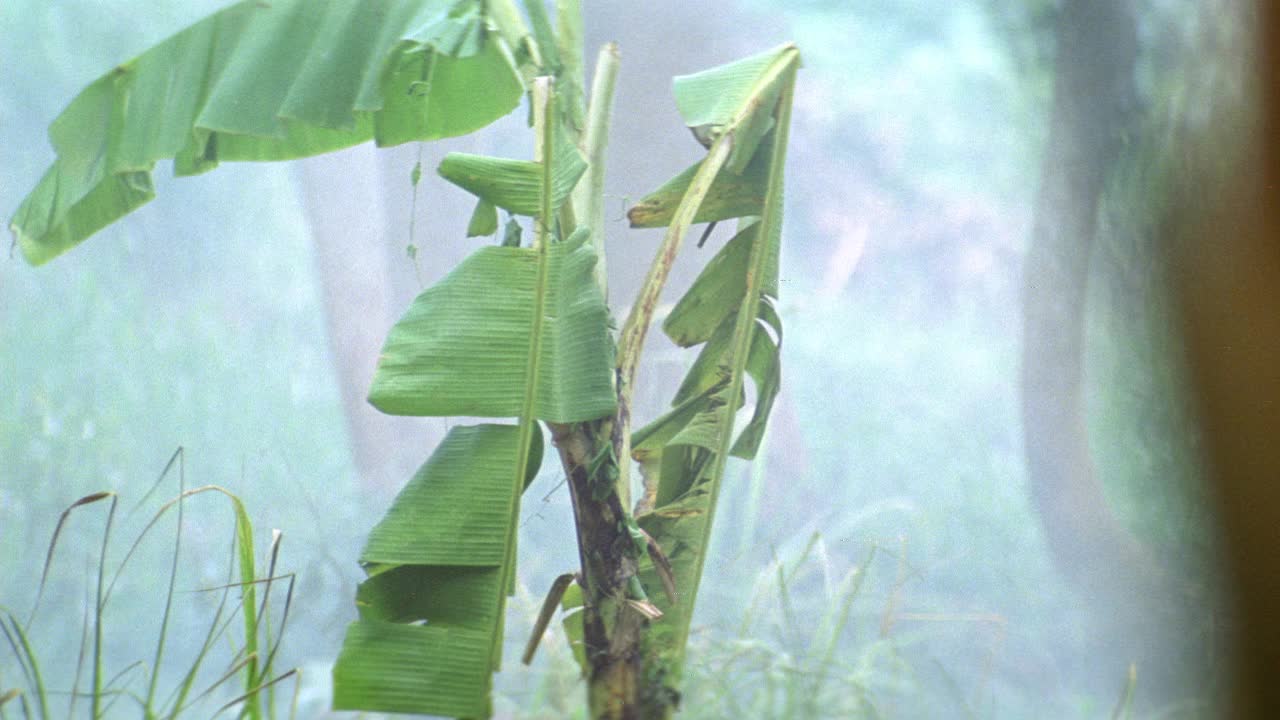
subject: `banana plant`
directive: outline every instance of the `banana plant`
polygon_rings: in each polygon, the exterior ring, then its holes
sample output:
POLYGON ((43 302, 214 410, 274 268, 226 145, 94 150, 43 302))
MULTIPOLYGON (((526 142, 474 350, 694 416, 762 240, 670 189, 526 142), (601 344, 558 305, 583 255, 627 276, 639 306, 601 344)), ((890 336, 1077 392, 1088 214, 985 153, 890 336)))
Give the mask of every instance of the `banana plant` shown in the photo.
POLYGON ((630 209, 632 226, 668 228, 639 294, 616 332, 606 298, 603 233, 603 161, 618 53, 612 43, 601 50, 589 94, 584 83, 578 0, 558 0, 554 24, 540 0, 526 1, 523 15, 511 0, 272 0, 246 0, 205 19, 103 75, 79 94, 49 128, 57 158, 9 223, 27 262, 46 263, 153 198, 152 168, 170 159, 178 176, 206 172, 225 160, 287 160, 372 141, 383 146, 468 134, 514 111, 527 96, 532 127, 531 160, 449 153, 438 173, 477 199, 468 233, 496 237, 419 295, 387 336, 368 398, 376 408, 392 415, 507 418, 506 422, 455 426, 401 491, 359 555, 367 577, 354 593, 359 619, 350 625, 333 671, 335 709, 489 717, 492 675, 500 665, 506 599, 513 590, 521 493, 539 468, 548 433, 568 480, 581 567, 556 579, 525 656, 530 658, 557 605, 566 607, 562 625, 579 652, 592 718, 663 718, 678 709, 680 672, 722 479, 730 456, 749 458, 758 450, 780 382, 781 321, 777 309, 784 164, 799 52, 790 44, 674 81, 678 110, 707 155, 630 209), (675 257, 694 223, 730 222, 738 229, 669 313, 662 328, 680 347, 701 347, 668 412, 633 432, 630 407, 640 354, 675 257), (497 209, 533 222, 527 242, 513 221, 499 234, 497 209), (751 381, 754 406, 741 421, 751 381))

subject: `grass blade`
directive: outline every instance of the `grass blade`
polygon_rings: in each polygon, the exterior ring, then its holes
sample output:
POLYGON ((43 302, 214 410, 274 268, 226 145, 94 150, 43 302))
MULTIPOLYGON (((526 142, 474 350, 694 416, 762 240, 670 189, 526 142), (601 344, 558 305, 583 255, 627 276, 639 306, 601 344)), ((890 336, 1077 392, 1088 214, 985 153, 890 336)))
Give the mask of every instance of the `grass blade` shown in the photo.
POLYGON ((100 501, 112 495, 112 493, 101 491, 80 498, 63 511, 56 525, 46 553, 46 558, 43 566, 36 599, 25 626, 28 630, 38 610, 46 585, 49 570, 51 566, 58 540, 71 512, 76 508, 100 501))
MULTIPOLYGON (((21 625, 12 611, 5 609, 0 609, 6 617, 0 619, 0 630, 4 635, 12 653, 18 661, 20 669, 24 677, 24 683, 29 690, 34 692, 41 719, 49 717, 47 697, 37 658, 21 625)), ((27 694, 23 692, 21 702, 25 716, 30 716, 30 710, 26 698, 27 694)))
MULTIPOLYGON (((179 466, 179 488, 177 522, 174 538, 173 553, 161 622, 152 667, 151 675, 144 703, 144 710, 147 715, 151 714, 164 654, 165 643, 170 620, 180 556, 182 531, 184 526, 184 511, 182 501, 185 488, 185 464, 183 448, 179 447, 166 465, 155 485, 144 496, 144 501, 164 478, 177 459, 179 466)), ((121 570, 128 558, 121 563, 121 570)), ((137 539, 141 540, 142 534, 137 539)))
POLYGON ((103 620, 105 605, 104 589, 106 570, 106 562, 111 530, 119 498, 113 493, 109 494, 111 502, 106 519, 98 565, 98 572, 94 606, 93 691, 91 697, 91 717, 95 719, 101 717, 101 700, 104 688, 103 683, 102 645, 103 641, 103 620))

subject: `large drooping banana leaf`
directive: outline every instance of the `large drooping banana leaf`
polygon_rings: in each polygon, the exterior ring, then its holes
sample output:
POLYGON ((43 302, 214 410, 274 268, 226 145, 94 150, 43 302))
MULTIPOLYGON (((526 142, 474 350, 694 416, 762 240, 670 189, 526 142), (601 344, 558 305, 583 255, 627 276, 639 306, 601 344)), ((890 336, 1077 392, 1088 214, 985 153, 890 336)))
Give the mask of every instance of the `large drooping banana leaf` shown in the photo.
MULTIPOLYGON (((501 648, 503 599, 514 556, 510 528, 518 499, 511 486, 511 468, 519 463, 520 427, 488 424, 454 428, 396 499, 386 516, 372 531, 360 559, 372 576, 361 585, 356 598, 360 619, 349 627, 344 645, 334 668, 334 708, 393 712, 429 713, 459 717, 488 717, 492 673, 498 669, 501 648)), ((535 475, 542 455, 541 433, 536 432, 523 473, 525 483, 535 475)))
POLYGON ((517 107, 524 87, 505 43, 489 29, 482 0, 271 0, 244 0, 190 27, 98 79, 78 95, 49 128, 57 159, 9 223, 27 261, 36 265, 47 261, 155 197, 151 173, 156 161, 173 158, 176 175, 205 172, 224 160, 283 160, 327 152, 373 139, 381 146, 465 134, 490 123, 517 107))
MULTIPOLYGON (((667 555, 678 592, 674 603, 658 594, 654 600, 665 615, 651 627, 651 649, 678 668, 683 656, 725 462, 730 454, 750 458, 757 452, 780 381, 781 324, 776 309, 782 201, 782 182, 792 91, 800 56, 793 46, 786 46, 675 82, 678 104, 686 123, 708 144, 730 142, 729 158, 712 183, 728 188, 753 183, 750 193, 735 190, 731 209, 709 219, 740 217, 739 231, 711 261, 665 321, 664 330, 678 345, 703 347, 674 398, 672 410, 633 434, 632 456, 640 462, 648 484, 657 480, 652 510, 638 518, 639 525, 652 536, 667 555), (734 440, 734 418, 745 400, 745 377, 753 378, 756 411, 734 440)), ((679 176, 660 191, 649 209, 672 207, 679 201, 664 196, 680 185, 679 176)), ((652 567, 644 567, 640 576, 647 587, 657 587, 661 579, 652 567)), ((673 210, 649 214, 646 219, 668 222, 673 210)))

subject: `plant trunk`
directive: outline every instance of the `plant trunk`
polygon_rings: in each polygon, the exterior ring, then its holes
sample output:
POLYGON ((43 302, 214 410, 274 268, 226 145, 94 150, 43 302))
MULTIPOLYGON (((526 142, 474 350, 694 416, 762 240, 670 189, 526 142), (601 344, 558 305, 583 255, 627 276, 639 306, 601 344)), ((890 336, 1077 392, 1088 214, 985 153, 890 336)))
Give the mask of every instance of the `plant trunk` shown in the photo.
POLYGON ((566 473, 576 517, 583 597, 584 644, 589 667, 588 686, 589 717, 595 720, 643 720, 665 716, 661 708, 645 709, 643 699, 659 695, 642 686, 644 677, 642 643, 648 620, 630 604, 628 591, 638 574, 639 558, 626 524, 626 513, 611 477, 616 478, 616 454, 622 445, 613 429, 619 426, 613 418, 581 424, 551 426, 552 434, 566 473))

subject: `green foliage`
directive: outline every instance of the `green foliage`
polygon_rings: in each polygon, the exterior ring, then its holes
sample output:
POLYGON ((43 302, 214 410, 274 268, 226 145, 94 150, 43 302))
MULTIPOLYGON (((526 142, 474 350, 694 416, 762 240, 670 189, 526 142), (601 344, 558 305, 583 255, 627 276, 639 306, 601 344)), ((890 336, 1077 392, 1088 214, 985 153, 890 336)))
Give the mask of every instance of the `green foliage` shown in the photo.
MULTIPOLYGON (((208 713, 212 703, 220 703, 213 713, 238 705, 244 718, 275 717, 274 685, 295 675, 293 669, 276 675, 275 661, 292 602, 293 577, 275 575, 280 536, 274 537, 264 578, 259 576, 251 523, 240 498, 215 485, 186 490, 183 468, 184 453, 180 447, 160 475, 157 487, 176 466, 180 493, 162 505, 140 531, 121 560, 112 568, 107 558, 119 498, 112 492, 97 492, 77 500, 62 512, 49 542, 33 608, 24 621, 13 611, 0 606, 0 628, 11 656, 18 666, 25 686, 0 690, 0 716, 6 716, 3 706, 12 701, 21 711, 22 719, 64 717, 53 710, 51 696, 67 696, 66 717, 75 716, 77 703, 88 700, 90 717, 103 717, 118 703, 135 705, 143 717, 177 717, 201 710, 208 713), (184 508, 195 495, 219 493, 229 500, 233 512, 232 555, 225 584, 207 590, 220 591, 220 597, 198 649, 167 694, 159 694, 163 676, 174 669, 166 654, 174 624, 176 591, 185 528, 184 508), (60 537, 77 509, 108 503, 97 562, 96 589, 85 611, 78 659, 72 671, 54 675, 43 665, 38 645, 31 640, 33 628, 52 621, 39 613, 46 585, 55 564, 60 537), (104 639, 116 615, 108 608, 117 584, 126 573, 142 573, 129 567, 142 542, 172 510, 176 521, 163 608, 155 633, 155 647, 149 661, 141 657, 108 677, 104 639), (273 631, 270 599, 282 586, 285 597, 277 628, 273 631), (217 658, 219 644, 232 648, 223 668, 207 669, 217 658), (86 658, 91 665, 89 687, 81 687, 86 658), (237 640, 233 629, 238 614, 242 632, 237 640), (241 678, 239 690, 234 687, 235 677, 241 678), (60 686, 70 678, 70 687, 60 686)), ((129 628, 131 653, 139 653, 146 644, 138 628, 129 628)))
MULTIPOLYGON (((442 177, 478 196, 481 201, 519 215, 534 216, 540 214, 542 203, 542 163, 481 156, 450 152, 441 162, 438 171, 442 177)), ((572 143, 562 136, 556 144, 556 156, 552 163, 551 205, 554 212, 558 210, 587 168, 586 162, 572 143)))
MULTIPOLYGON (((759 152, 741 173, 721 173, 716 175, 692 222, 711 222, 753 215, 763 203, 768 177, 768 155, 759 152)), ((687 191, 702 162, 698 162, 638 201, 627 213, 632 228, 664 227, 671 223, 677 207, 687 191)))
POLYGON ((49 134, 59 158, 18 210, 10 224, 27 259, 34 264, 46 262, 154 197, 150 171, 158 159, 173 158, 178 176, 205 172, 224 160, 281 160, 323 153, 374 139, 380 146, 457 135, 475 130, 510 112, 519 101, 521 85, 510 57, 498 43, 486 41, 479 3, 430 0, 381 7, 353 0, 327 3, 321 13, 304 0, 264 4, 245 0, 179 33, 134 60, 116 67, 84 90, 52 124, 49 134))
MULTIPOLYGON (((664 327, 680 345, 707 342, 675 398, 676 408, 635 434, 633 456, 645 466, 645 484, 653 488, 653 509, 638 520, 669 557, 679 598, 657 603, 665 617, 651 629, 648 652, 674 668, 672 675, 678 677, 710 539, 713 517, 728 454, 752 457, 762 436, 762 426, 778 390, 780 323, 771 306, 777 295, 777 256, 780 239, 783 167, 789 126, 791 94, 800 57, 794 46, 783 46, 767 53, 693 77, 677 80, 678 96, 683 95, 682 112, 688 125, 715 138, 706 164, 719 157, 726 173, 745 170, 751 157, 733 154, 744 147, 769 158, 766 193, 734 243, 721 251, 728 260, 711 263, 669 317, 664 327), (734 443, 734 422, 748 371, 757 385, 756 415, 734 443), (776 130, 767 144, 759 141, 776 117, 776 130), (732 143, 727 158, 713 149, 727 141, 732 143), (778 335, 770 339, 764 322, 778 335), (685 329, 679 338, 669 328, 685 329), (716 98, 734 98, 730 105, 716 98)), ((647 587, 658 587, 657 569, 641 573, 647 587)))
MULTIPOLYGON (((758 452, 749 485, 731 470, 710 559, 717 582, 703 586, 693 624, 682 714, 692 717, 770 717, 803 699, 814 665, 788 633, 822 615, 842 567, 868 539, 910 539, 905 583, 884 572, 869 577, 824 692, 869 700, 865 716, 904 717, 976 717, 1100 717, 1110 712, 1124 668, 1096 699, 1078 685, 1078 665, 1095 664, 1079 605, 1049 568, 1025 496, 1014 418, 1015 330, 1004 263, 1016 264, 1024 197, 1031 195, 1050 72, 1052 3, 781 3, 757 0, 771 19, 784 16, 806 52, 806 153, 791 188, 793 252, 787 256, 788 394, 797 420, 758 452), (827 224, 833 210, 877 228, 848 293, 827 299, 808 294, 841 231, 827 224), (909 608, 992 611, 1008 622, 998 641, 962 622, 900 623, 887 640, 877 634, 891 591, 909 608), (979 273, 984 293, 950 292, 970 251, 995 253, 996 270, 979 273), (820 528, 832 556, 794 573, 795 543, 820 528), (999 216, 997 225, 948 229, 956 208, 999 216), (776 546, 790 576, 786 619, 769 550, 776 546), (922 229, 950 253, 934 260, 919 238, 922 229), (750 623, 724 622, 755 597, 750 623), (871 185, 872 215, 859 203, 861 183, 871 185)), ((199 449, 210 477, 238 478, 247 502, 276 514, 323 493, 313 532, 312 597, 332 598, 360 544, 362 498, 353 492, 305 242, 289 198, 279 199, 284 169, 226 167, 202 181, 155 182, 167 199, 39 273, 12 271, 0 281, 0 375, 8 392, 0 420, 0 552, 13 590, 19 588, 59 502, 99 486, 127 487, 160 446, 181 441, 199 449)), ((1091 399, 1100 466, 1119 510, 1143 536, 1175 546, 1203 535, 1203 508, 1168 487, 1194 480, 1174 434, 1167 387, 1177 389, 1164 340, 1139 327, 1148 314, 1129 288, 1095 316, 1090 375, 1100 388, 1091 399)), ((53 116, 73 88, 49 91, 50 77, 81 79, 136 50, 138 39, 193 15, 195 3, 122 11, 120 4, 58 4, 35 14, 20 1, 0 9, 11 48, 30 43, 34 54, 9 53, 1 114, 10 130, 53 116)), ((495 711, 503 717, 582 718, 581 682, 562 637, 552 633, 533 671, 499 675, 495 711)), ((551 577, 568 561, 553 550, 569 520, 563 502, 525 502, 522 572, 551 577)), ((5 146, 13 189, 36 172, 35 131, 5 146)), ((45 605, 60 617, 79 618, 78 593, 53 577, 45 605)), ((530 37, 508 34, 497 2, 486 4, 518 64, 529 57, 530 37)), ((286 644, 325 654, 321 617, 286 644)), ((114 627, 130 628, 159 615, 116 601, 114 627)), ((740 195, 733 217, 748 215, 764 195, 764 171, 740 195)), ((508 611, 507 641, 522 646, 522 613, 536 598, 508 611)), ((32 639, 55 658, 77 632, 32 639)), ((697 220, 711 219, 718 186, 740 177, 720 172, 697 220)), ((1145 273, 1147 256, 1121 248, 1129 272, 1145 273)), ((1187 3, 1163 3, 1161 12, 1192 23, 1187 3)), ((667 198, 667 223, 697 168, 667 198)), ((1203 108, 1175 76, 1169 92, 1203 108)), ((1157 716, 1205 717, 1204 704, 1157 716)), ((511 246, 521 245, 519 223, 510 221, 511 246)), ((1151 690, 1139 681, 1135 703, 1140 708, 1151 690)))
POLYGON ((493 417, 514 416, 520 412, 527 380, 526 361, 532 351, 540 354, 536 415, 551 422, 573 422, 602 416, 614 410, 615 399, 610 381, 612 350, 606 327, 607 311, 593 280, 594 252, 582 237, 550 246, 545 253, 526 247, 484 247, 465 260, 437 284, 423 292, 389 333, 369 394, 370 402, 385 413, 400 415, 463 415, 493 417), (540 337, 531 337, 529 330, 537 312, 547 313, 540 337), (546 255, 545 278, 539 257, 546 255))
MULTIPOLYGON (((451 154, 440 165, 440 175, 480 197, 470 232, 496 232, 496 207, 536 220, 533 243, 484 248, 419 297, 388 337, 369 396, 374 406, 395 414, 516 417, 517 424, 456 428, 410 484, 371 536, 360 559, 369 575, 356 597, 361 619, 351 625, 334 673, 336 708, 488 716, 491 676, 501 660, 505 598, 514 591, 518 500, 541 456, 541 420, 592 442, 589 501, 575 507, 581 525, 601 527, 601 520, 582 516, 618 504, 619 462, 615 434, 576 423, 612 423, 616 411, 627 434, 629 386, 654 306, 652 300, 637 302, 616 382, 613 345, 590 228, 577 226, 569 197, 588 167, 575 137, 583 128, 580 28, 576 3, 561 3, 557 37, 539 3, 529 4, 533 33, 503 4, 423 2, 382 11, 363 4, 334 4, 315 14, 301 3, 240 4, 204 20, 98 80, 75 100, 50 131, 59 157, 11 224, 30 263, 45 262, 153 197, 150 170, 158 159, 173 158, 177 175, 201 173, 223 160, 279 160, 325 152, 372 138, 381 145, 469 132, 510 111, 525 79, 537 72, 565 75, 562 95, 553 77, 534 81, 530 99, 540 162, 451 154)), ((742 232, 684 306, 724 303, 695 342, 708 341, 681 394, 707 400, 675 435, 658 491, 664 506, 697 484, 702 495, 696 521, 652 526, 658 542, 651 548, 625 507, 602 525, 629 540, 624 555, 677 546, 681 600, 644 645, 652 663, 640 680, 655 683, 641 693, 645 703, 670 707, 709 535, 714 501, 728 454, 753 455, 778 386, 776 294, 783 165, 798 52, 791 45, 677 81, 677 104, 710 153, 686 184, 671 215, 666 247, 675 248, 719 175, 742 176, 758 200, 743 209, 742 232), (757 383, 757 413, 735 446, 732 427, 748 373, 757 383)), ((262 684, 252 570, 252 533, 240 508, 236 525, 244 592, 246 713, 259 716, 255 690, 262 684)), ((629 606, 658 617, 637 577, 624 578, 629 606)), ((645 292, 657 298, 674 254, 661 253, 645 292)), ((600 612, 615 600, 592 594, 587 609, 600 612)), ((584 461, 562 446, 567 470, 584 461)), ((584 570, 591 593, 606 580, 584 570)), ((598 173, 587 186, 599 193, 598 173)))
MULTIPOLYGON (((454 428, 397 498, 385 517, 371 532, 360 559, 372 577, 362 583, 356 596, 361 619, 349 628, 343 650, 334 668, 334 708, 410 712, 430 708, 433 713, 465 717, 487 716, 490 678, 500 661, 504 579, 513 577, 514 539, 508 529, 517 504, 508 471, 517 461, 521 431, 515 426, 483 425, 454 428)), ((524 475, 526 484, 541 463, 541 434, 537 432, 524 475)))

